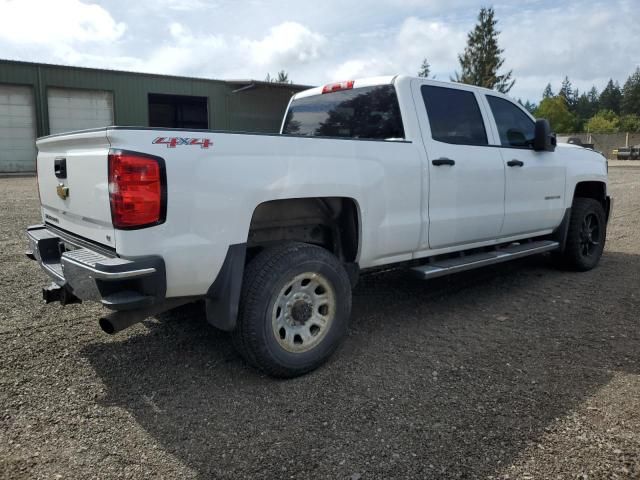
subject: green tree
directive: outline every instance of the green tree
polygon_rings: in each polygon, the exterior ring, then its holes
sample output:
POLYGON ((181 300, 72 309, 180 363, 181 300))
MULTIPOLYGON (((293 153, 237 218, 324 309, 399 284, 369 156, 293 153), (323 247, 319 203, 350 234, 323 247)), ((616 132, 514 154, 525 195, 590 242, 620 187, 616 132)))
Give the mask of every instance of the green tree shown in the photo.
POLYGON ((431 67, 427 59, 428 58, 424 58, 420 67, 420 71, 419 69, 418 74, 419 77, 428 78, 430 75, 431 67))
POLYGON ((562 81, 561 88, 558 94, 559 96, 563 97, 568 104, 569 104, 571 100, 573 97, 573 88, 568 76, 565 76, 564 80, 562 81))
POLYGON ((544 90, 542 95, 543 99, 550 98, 554 96, 551 85, 552 84, 548 83, 544 90))
POLYGON ((619 131, 621 132, 636 133, 640 133, 640 116, 635 114, 627 114, 629 115, 624 115, 620 117, 619 124, 619 131))
POLYGON ((524 104, 521 99, 518 99, 518 103, 521 105, 528 111, 532 114, 534 114, 535 110, 537 109, 537 105, 527 100, 524 104))
POLYGON ((633 74, 629 76, 623 87, 621 107, 622 112, 626 114, 640 114, 640 67, 638 67, 633 74))
POLYGON ((590 133, 614 133, 618 131, 619 127, 619 119, 616 113, 611 110, 601 110, 595 115, 589 119, 585 126, 586 130, 590 133))
POLYGON ((591 105, 599 105, 599 95, 597 90, 595 86, 592 86, 587 96, 591 105))
POLYGON ((605 110, 610 110, 617 114, 621 113, 620 112, 622 97, 622 92, 618 82, 614 83, 612 79, 610 79, 605 88, 600 95, 599 100, 599 108, 605 110))
POLYGON ((587 94, 583 93, 579 95, 575 102, 572 113, 576 116, 580 127, 586 123, 588 119, 595 115, 599 111, 598 98, 598 94, 596 89, 593 87, 587 94))
POLYGON ((458 56, 461 69, 460 73, 456 72, 454 80, 458 82, 475 85, 497 90, 506 94, 513 86, 515 82, 512 78, 512 70, 502 74, 498 74, 504 63, 502 56, 504 50, 498 47, 498 37, 499 33, 496 29, 497 22, 493 8, 483 8, 479 11, 478 21, 474 29, 468 34, 467 43, 463 53, 458 56))
POLYGON ((564 98, 559 96, 544 98, 538 107, 535 112, 535 116, 539 118, 546 118, 550 123, 553 130, 560 133, 568 133, 573 132, 576 128, 576 118, 569 110, 566 102, 564 98))
POLYGON ((279 71, 276 77, 270 77, 272 76, 268 73, 265 79, 265 82, 276 83, 284 83, 288 84, 293 83, 289 78, 288 73, 284 70, 280 70, 282 71, 279 71))
POLYGON ((293 82, 289 80, 289 76, 287 72, 283 70, 281 70, 280 72, 279 70, 277 77, 275 81, 277 83, 291 83, 293 82))
POLYGON ((575 114, 575 108, 580 97, 580 92, 578 88, 576 88, 573 92, 572 96, 571 97, 568 102, 570 110, 575 114))

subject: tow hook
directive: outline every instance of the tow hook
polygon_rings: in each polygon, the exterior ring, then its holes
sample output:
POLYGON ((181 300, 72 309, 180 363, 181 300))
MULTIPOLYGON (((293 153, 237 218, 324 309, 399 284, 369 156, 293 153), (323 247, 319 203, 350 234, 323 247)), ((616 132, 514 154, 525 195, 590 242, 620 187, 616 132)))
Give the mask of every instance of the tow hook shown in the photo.
POLYGON ((66 287, 61 287, 55 283, 52 283, 50 286, 43 288, 42 292, 45 303, 48 304, 54 302, 60 302, 63 306, 69 304, 82 303, 82 301, 71 292, 71 290, 66 287))

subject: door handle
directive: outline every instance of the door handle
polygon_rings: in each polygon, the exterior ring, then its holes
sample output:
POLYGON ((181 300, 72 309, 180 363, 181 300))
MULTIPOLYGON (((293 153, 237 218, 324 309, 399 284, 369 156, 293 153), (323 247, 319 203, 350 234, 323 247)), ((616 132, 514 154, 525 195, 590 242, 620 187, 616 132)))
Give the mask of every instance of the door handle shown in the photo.
POLYGON ((444 157, 432 160, 432 164, 435 166, 448 165, 452 166, 455 165, 455 161, 451 159, 444 157))
POLYGON ((516 159, 514 159, 507 162, 507 165, 511 167, 517 166, 518 167, 522 167, 524 164, 525 163, 521 161, 516 159))

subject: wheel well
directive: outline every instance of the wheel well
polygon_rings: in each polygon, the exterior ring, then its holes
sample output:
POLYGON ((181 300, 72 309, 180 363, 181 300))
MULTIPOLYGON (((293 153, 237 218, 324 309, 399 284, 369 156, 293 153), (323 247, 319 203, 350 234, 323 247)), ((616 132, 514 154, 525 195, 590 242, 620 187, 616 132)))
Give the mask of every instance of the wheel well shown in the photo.
POLYGON ((342 197, 316 197, 314 198, 298 198, 268 201, 257 206, 253 213, 248 236, 247 246, 250 254, 272 243, 286 240, 306 242, 322 246, 328 249, 344 262, 349 263, 356 262, 359 243, 359 221, 357 204, 354 199, 342 197))
POLYGON ((575 190, 574 197, 592 198, 600 202, 604 207, 606 203, 606 187, 605 183, 596 181, 587 181, 583 182, 579 182, 576 186, 575 190))

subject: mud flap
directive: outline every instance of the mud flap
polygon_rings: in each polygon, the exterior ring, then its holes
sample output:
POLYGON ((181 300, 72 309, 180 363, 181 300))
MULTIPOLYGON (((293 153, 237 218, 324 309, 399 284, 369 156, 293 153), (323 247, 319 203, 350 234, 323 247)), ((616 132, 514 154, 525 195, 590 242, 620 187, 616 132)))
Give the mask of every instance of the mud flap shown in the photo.
POLYGON ((246 244, 236 244, 230 246, 221 269, 216 279, 207 292, 205 299, 207 322, 216 327, 225 331, 232 331, 235 327, 237 318, 244 271, 246 252, 246 244))

